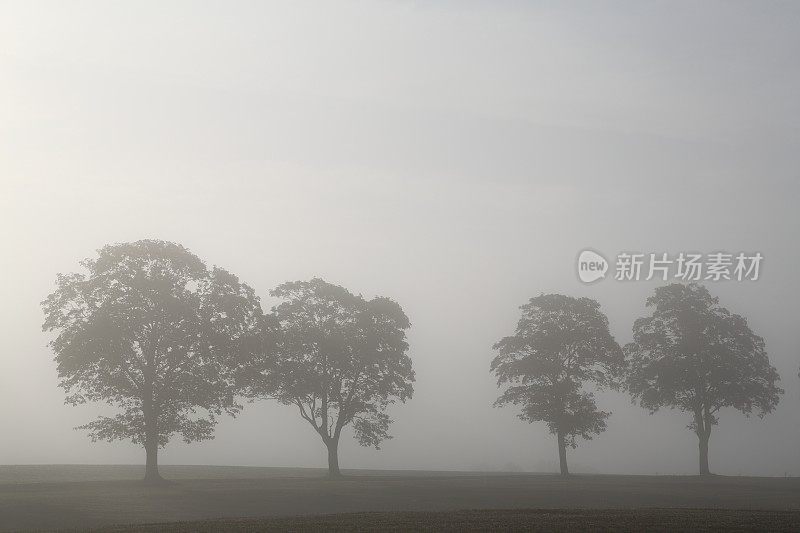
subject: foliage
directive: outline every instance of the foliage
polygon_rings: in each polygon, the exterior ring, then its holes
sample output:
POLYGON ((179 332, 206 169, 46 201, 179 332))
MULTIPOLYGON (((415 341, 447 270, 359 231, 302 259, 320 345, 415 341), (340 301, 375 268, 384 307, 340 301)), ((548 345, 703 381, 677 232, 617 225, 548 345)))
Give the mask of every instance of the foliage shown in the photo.
POLYGON ((703 285, 675 283, 658 288, 647 301, 647 306, 654 309, 652 315, 636 320, 633 330, 634 340, 624 348, 630 359, 628 386, 634 400, 653 413, 662 407, 676 408, 691 413, 693 417, 690 428, 706 438, 718 420, 717 412, 724 407, 732 407, 747 415, 756 412, 760 418, 774 409, 783 391, 777 385, 779 377, 775 368, 770 364, 763 339, 752 332, 745 318, 724 309, 703 285))
POLYGON ((514 335, 501 339, 493 348, 499 352, 491 364, 491 370, 497 376, 498 386, 508 385, 494 405, 512 404, 521 406, 520 419, 530 421, 546 421, 551 433, 561 435, 568 446, 576 447, 576 437, 588 439, 606 429, 606 419, 611 413, 598 410, 593 393, 583 390, 583 385, 589 383, 602 387, 615 387, 619 385, 624 365, 622 350, 609 332, 608 321, 596 301, 586 298, 575 298, 558 294, 549 294, 532 298, 524 307, 514 335))
POLYGON ((100 401, 117 406, 122 412, 113 417, 101 417, 82 427, 89 430, 93 439, 110 440, 127 439, 145 445, 148 433, 163 447, 175 433, 188 442, 212 438, 216 418, 224 412, 235 414, 239 407, 235 401, 230 365, 244 354, 260 349, 264 319, 258 299, 251 288, 221 268, 207 269, 201 260, 178 244, 152 240, 110 245, 101 249, 97 258, 82 261, 85 272, 58 276, 56 289, 43 303, 45 318, 43 330, 59 332, 51 346, 56 355, 60 385, 67 393, 66 402, 74 405, 100 401))
POLYGON ((246 395, 252 398, 275 398, 284 404, 296 406, 302 418, 309 423, 328 445, 337 443, 343 427, 352 424, 355 435, 361 445, 378 447, 384 439, 391 438, 388 433, 391 420, 385 411, 390 403, 403 402, 412 397, 414 376, 405 333, 411 324, 400 306, 389 298, 379 297, 370 300, 354 295, 344 288, 316 278, 311 280, 285 283, 273 290, 271 295, 285 300, 272 310, 279 329, 277 349, 274 353, 266 353, 240 372, 240 378, 246 395))

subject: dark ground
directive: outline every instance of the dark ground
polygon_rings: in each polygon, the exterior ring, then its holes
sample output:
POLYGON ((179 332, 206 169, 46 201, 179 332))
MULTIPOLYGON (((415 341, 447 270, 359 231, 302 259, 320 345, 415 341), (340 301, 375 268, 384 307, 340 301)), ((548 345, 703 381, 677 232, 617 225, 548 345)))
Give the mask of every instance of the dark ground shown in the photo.
POLYGON ((391 513, 363 513, 263 519, 186 522, 105 528, 104 533, 150 532, 201 533, 231 532, 236 533, 272 531, 331 531, 335 532, 392 531, 626 531, 634 532, 645 531, 800 531, 800 512, 786 511, 750 511, 659 509, 626 510, 489 510, 391 513))
POLYGON ((768 478, 661 476, 573 476, 565 480, 553 475, 422 472, 355 472, 341 480, 326 480, 318 470, 187 467, 165 467, 162 474, 178 481, 155 489, 128 478, 142 474, 139 467, 53 467, 0 467, 0 529, 88 528, 113 525, 224 519, 236 519, 225 523, 148 526, 150 531, 248 531, 323 528, 344 530, 373 529, 464 529, 466 524, 478 529, 620 529, 702 529, 710 524, 770 529, 800 530, 800 478, 768 478), (440 511, 495 509, 490 512, 441 513, 440 511), (308 517, 338 513, 376 513, 370 514, 308 517), (685 509, 726 509, 738 512, 705 511, 685 509), (746 513, 753 510, 782 512, 746 513), (258 523, 241 519, 262 518, 258 523), (663 508, 684 508, 681 512, 663 508), (300 515, 306 518, 279 518, 300 515))

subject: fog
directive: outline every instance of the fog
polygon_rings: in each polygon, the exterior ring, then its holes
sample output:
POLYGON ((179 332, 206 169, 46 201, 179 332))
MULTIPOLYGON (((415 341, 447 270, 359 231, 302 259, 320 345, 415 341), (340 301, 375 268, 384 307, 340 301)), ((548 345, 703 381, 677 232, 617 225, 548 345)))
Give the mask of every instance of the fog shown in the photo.
MULTIPOLYGON (((587 286, 576 276, 576 254, 589 247, 612 259, 618 252, 759 251, 765 257, 759 281, 706 283, 724 306, 747 317, 753 330, 764 338, 785 392, 776 411, 762 420, 725 409, 710 439, 712 470, 720 474, 800 475, 800 347, 798 342, 800 153, 800 5, 789 3, 585 3, 443 2, 134 2, 5 2, 0 5, 0 234, 2 241, 0 388, 0 464, 63 463, 142 464, 144 451, 130 443, 94 443, 75 427, 113 409, 101 405, 65 406, 39 304, 53 289, 57 272, 74 272, 104 244, 152 238, 179 242, 208 263, 226 268, 254 287, 267 311, 274 303, 268 292, 280 283, 318 276, 368 297, 383 295, 399 301, 412 323, 408 338, 417 378, 413 400, 391 407, 393 437, 377 452, 344 435, 340 449, 342 468, 557 471, 557 447, 545 424, 520 422, 515 409, 491 407, 499 393, 489 369, 493 343, 514 331, 521 304, 541 293, 555 292, 598 299, 620 345, 630 341, 633 320, 646 314, 645 300, 661 282, 605 280, 587 286)), ((624 393, 602 392, 597 406, 612 412, 607 431, 569 453, 574 472, 689 474, 697 470, 697 437, 686 428, 690 415, 667 409, 651 416, 624 393)), ((161 453, 162 464, 325 466, 327 454, 317 435, 290 407, 260 401, 218 424, 215 440, 187 445, 175 439, 161 453)))

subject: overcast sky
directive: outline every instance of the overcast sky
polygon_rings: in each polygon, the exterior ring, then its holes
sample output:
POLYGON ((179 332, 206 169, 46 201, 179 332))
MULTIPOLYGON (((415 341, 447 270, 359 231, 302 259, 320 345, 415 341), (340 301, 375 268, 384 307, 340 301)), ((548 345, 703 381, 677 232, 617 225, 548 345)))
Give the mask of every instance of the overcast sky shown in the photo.
MULTIPOLYGON (((657 283, 604 281, 585 286, 576 277, 575 258, 587 246, 611 258, 619 252, 760 251, 765 257, 760 281, 710 283, 708 288, 763 336, 786 391, 776 412, 762 420, 725 410, 711 437, 711 470, 722 474, 800 475, 799 297, 800 146, 800 3, 748 2, 241 2, 0 2, 0 320, 3 340, 0 357, 0 463, 142 463, 145 453, 134 445, 93 443, 75 427, 107 408, 64 406, 39 304, 53 288, 57 272, 70 272, 104 244, 150 238, 178 241, 206 261, 231 270, 255 288, 267 310, 273 303, 267 292, 281 282, 318 276, 368 296, 391 296, 403 306, 413 324, 409 337, 417 379, 415 398, 392 409, 394 438, 379 451, 361 448, 348 436, 339 447, 342 467, 557 470, 556 442, 544 425, 519 422, 513 408, 492 409, 498 391, 489 370, 493 343, 514 330, 521 303, 545 291, 592 297, 601 303, 619 343, 631 341, 631 327, 657 283)), ((650 416, 621 393, 599 395, 599 408, 613 411, 606 433, 570 452, 571 471, 610 473, 695 473, 698 446, 685 414, 667 411, 650 416)), ((219 425, 215 441, 190 445, 171 443, 161 455, 161 463, 323 466, 327 457, 321 440, 291 408, 258 403, 219 425)))

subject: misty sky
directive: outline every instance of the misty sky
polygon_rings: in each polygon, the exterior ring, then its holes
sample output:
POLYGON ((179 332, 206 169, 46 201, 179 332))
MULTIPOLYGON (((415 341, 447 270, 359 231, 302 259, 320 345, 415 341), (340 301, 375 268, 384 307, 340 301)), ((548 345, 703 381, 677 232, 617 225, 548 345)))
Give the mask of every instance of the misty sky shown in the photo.
MULTIPOLYGON (((320 276, 369 297, 379 294, 397 299, 413 322, 409 338, 417 379, 414 399, 392 409, 394 437, 379 451, 361 448, 348 436, 339 447, 342 467, 382 468, 556 470, 556 443, 544 425, 520 422, 513 408, 492 409, 498 391, 489 370, 492 343, 513 332, 521 304, 544 291, 591 297, 599 300, 619 343, 631 341, 631 327, 657 283, 604 281, 586 286, 576 278, 575 257, 586 246, 602 252, 760 251, 765 257, 760 281, 712 283, 707 287, 763 337, 786 392, 776 412, 762 420, 724 410, 710 440, 711 471, 726 474, 800 475, 800 297, 798 233, 800 226, 800 3, 753 2, 471 2, 72 2, 0 1, 0 324, 0 463, 144 463, 144 451, 130 444, 93 443, 75 427, 108 408, 64 406, 39 304, 53 288, 56 273, 73 271, 103 244, 153 238, 180 242, 209 263, 229 269, 255 288, 266 310, 274 304, 267 292, 284 281, 320 276)), ((697 468, 697 437, 687 429, 689 415, 667 411, 650 416, 621 393, 603 393, 598 407, 613 411, 606 432, 569 453, 571 471, 616 473, 695 473, 697 468)), ((173 441, 161 455, 161 463, 323 466, 327 458, 321 440, 291 408, 261 402, 219 425, 216 440, 189 446, 173 441)))

